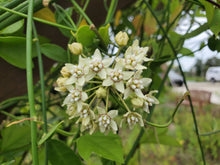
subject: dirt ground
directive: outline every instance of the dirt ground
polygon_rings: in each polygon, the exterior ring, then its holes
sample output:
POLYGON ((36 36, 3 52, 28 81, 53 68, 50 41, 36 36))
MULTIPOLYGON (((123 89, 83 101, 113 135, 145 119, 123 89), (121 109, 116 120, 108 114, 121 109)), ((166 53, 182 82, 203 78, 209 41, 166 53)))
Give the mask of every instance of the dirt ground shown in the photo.
MULTIPOLYGON (((198 90, 207 91, 211 92, 211 103, 220 105, 220 82, 213 83, 209 82, 187 82, 189 89, 190 90, 198 90)), ((187 91, 186 90, 185 86, 184 85, 180 87, 173 87, 172 91, 178 94, 182 94, 187 91)))

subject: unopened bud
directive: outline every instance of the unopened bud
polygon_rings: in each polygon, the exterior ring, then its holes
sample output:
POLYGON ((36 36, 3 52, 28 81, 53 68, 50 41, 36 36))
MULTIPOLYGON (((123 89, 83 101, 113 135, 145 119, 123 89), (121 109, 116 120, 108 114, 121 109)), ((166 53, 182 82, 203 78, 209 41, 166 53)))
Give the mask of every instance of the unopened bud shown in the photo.
POLYGON ((116 37, 115 35, 115 40, 118 45, 121 46, 126 46, 129 39, 129 38, 126 32, 119 31, 121 32, 117 33, 116 37))
POLYGON ((75 43, 69 44, 68 45, 68 46, 72 54, 76 55, 80 55, 82 53, 83 47, 81 43, 73 42, 75 43))
POLYGON ((60 71, 63 77, 70 77, 71 75, 71 73, 70 72, 66 66, 62 67, 61 71, 60 71))
POLYGON ((96 94, 98 98, 105 98, 106 96, 106 90, 102 87, 100 87, 97 91, 96 89, 96 94))
POLYGON ((49 4, 51 0, 43 0, 43 2, 42 2, 44 7, 47 7, 49 4))
POLYGON ((134 108, 138 108, 143 106, 143 99, 141 98, 133 98, 132 100, 131 98, 131 102, 134 107, 134 108))

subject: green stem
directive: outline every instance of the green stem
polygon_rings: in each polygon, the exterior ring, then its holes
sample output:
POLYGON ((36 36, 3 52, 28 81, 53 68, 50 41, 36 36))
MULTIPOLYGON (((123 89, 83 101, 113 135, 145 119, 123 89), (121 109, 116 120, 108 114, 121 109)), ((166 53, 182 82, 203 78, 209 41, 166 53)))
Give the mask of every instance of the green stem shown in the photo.
POLYGON ((124 106, 128 112, 132 112, 131 111, 125 102, 122 98, 120 94, 118 93, 116 89, 112 88, 111 89, 118 97, 121 101, 124 106))
MULTIPOLYGON (((18 5, 24 1, 22 0, 12 0, 11 2, 6 4, 5 6, 4 4, 4 7, 9 8, 13 8, 17 6, 18 5)), ((0 10, 0 15, 5 12, 4 10, 0 10)))
MULTIPOLYGON (((83 11, 85 12, 86 9, 90 1, 91 0, 86 0, 85 5, 84 3, 83 11)), ((78 22, 76 26, 79 27, 80 24, 82 20, 83 16, 83 15, 80 14, 80 16, 78 22)))
POLYGON ((107 89, 106 98, 106 109, 105 107, 106 114, 108 112, 109 100, 109 87, 105 87, 107 88, 106 91, 107 89))
POLYGON ((17 96, 19 97, 10 98, 0 103, 0 107, 1 106, 10 102, 17 102, 21 100, 26 100, 29 98, 26 96, 17 96))
MULTIPOLYGON (((24 1, 24 2, 12 9, 15 11, 18 11, 27 6, 28 2, 26 1, 24 1)), ((1 15, 0 16, 0 21, 2 21, 12 15, 12 13, 8 12, 5 13, 1 15)))
POLYGON ((218 133, 220 133, 220 130, 216 130, 218 131, 207 132, 209 133, 202 133, 198 135, 202 136, 208 136, 218 133))
POLYGON ((96 86, 87 90, 83 91, 87 93, 88 92, 96 89, 102 86, 103 85, 98 85, 100 86, 96 86))
POLYGON ((0 112, 1 113, 12 118, 12 119, 19 120, 16 116, 12 115, 12 114, 2 110, 0 112))
POLYGON ((94 24, 93 23, 83 10, 75 1, 76 0, 71 0, 71 1, 76 8, 79 12, 86 20, 89 24, 90 25, 94 24))
POLYGON ((105 25, 109 23, 113 17, 118 3, 118 0, 111 0, 110 8, 109 8, 107 16, 105 21, 105 25))
MULTIPOLYGON (((188 91, 189 91, 189 89, 186 82, 185 76, 182 69, 181 65, 177 56, 177 53, 171 41, 167 35, 167 34, 157 17, 155 13, 149 3, 145 0, 145 3, 155 19, 156 19, 157 22, 164 35, 164 36, 167 40, 175 56, 178 63, 181 74, 183 77, 183 81, 185 86, 188 91)), ((204 154, 202 145, 201 140, 199 136, 198 125, 197 127, 197 122, 194 110, 192 103, 191 97, 189 95, 188 97, 190 104, 192 114, 195 128, 196 133, 198 142, 199 144, 200 149, 203 162, 204 165, 206 164, 205 156, 204 154)))
POLYGON ((185 95, 184 93, 184 97, 180 100, 175 109, 173 113, 172 114, 172 115, 170 119, 167 123, 162 125, 150 122, 150 121, 145 120, 146 124, 156 127, 160 128, 164 128, 169 126, 173 121, 176 113, 179 107, 184 100, 186 95, 189 95, 189 93, 188 91, 185 95))
POLYGON ((74 29, 78 29, 77 28, 71 17, 67 14, 66 10, 65 10, 60 6, 54 3, 54 6, 63 12, 71 24, 74 29))
MULTIPOLYGON (((47 120, 46 103, 45 92, 44 75, 43 62, 41 53, 40 49, 40 45, 36 29, 33 21, 33 28, 34 38, 36 39, 35 43, 36 45, 36 49, 38 57, 38 61, 40 77, 41 91, 42 108, 43 116, 44 126, 43 124, 44 128, 44 133, 46 134, 48 132, 47 129, 47 120)), ((49 164, 48 163, 48 156, 47 151, 48 153, 47 141, 44 143, 45 147, 45 165, 49 164)))
MULTIPOLYGON (((53 26, 60 28, 70 30, 75 31, 77 30, 66 26, 55 23, 38 18, 34 17, 33 16, 33 20, 43 23, 53 26)), ((27 18, 27 15, 20 12, 14 11, 10 9, 0 6, 0 9, 7 11, 22 17, 27 18)))
MULTIPOLYGON (((32 30, 33 12, 34 0, 29 0, 28 11, 27 25, 26 36, 26 69, 27 81, 28 97, 30 109, 30 118, 36 119, 37 118, 36 116, 34 98, 34 93, 32 68, 32 30)), ((31 120, 31 137, 32 151, 33 165, 37 165, 39 164, 38 159, 37 139, 37 126, 35 121, 31 120)))
POLYGON ((89 107, 90 107, 96 98, 98 96, 94 96, 91 101, 90 100, 89 107))
POLYGON ((92 83, 101 84, 103 82, 99 81, 87 81, 87 83, 92 83))

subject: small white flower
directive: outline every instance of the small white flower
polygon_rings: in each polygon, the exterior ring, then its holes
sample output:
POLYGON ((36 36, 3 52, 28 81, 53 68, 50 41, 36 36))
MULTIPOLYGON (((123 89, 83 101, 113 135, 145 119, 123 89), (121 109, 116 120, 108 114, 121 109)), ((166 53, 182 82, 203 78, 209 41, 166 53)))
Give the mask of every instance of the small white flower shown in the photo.
POLYGON ((130 78, 126 84, 126 88, 127 87, 124 92, 124 99, 126 99, 126 98, 134 93, 137 94, 135 95, 141 98, 144 98, 144 96, 142 92, 142 88, 143 90, 145 86, 146 87, 150 84, 152 80, 149 78, 141 78, 141 76, 142 70, 140 70, 136 71, 136 72, 132 78, 130 78))
POLYGON ((112 130, 114 134, 115 132, 116 134, 116 132, 118 129, 116 122, 112 119, 118 115, 118 111, 116 110, 111 110, 107 113, 106 114, 105 109, 98 107, 98 110, 99 116, 97 120, 100 130, 100 132, 104 133, 105 131, 106 135, 109 131, 110 130, 112 130))
POLYGON ((73 84, 76 83, 76 85, 83 86, 86 80, 88 81, 90 79, 86 79, 86 76, 89 72, 88 61, 87 63, 88 59, 85 59, 80 56, 79 57, 79 64, 77 65, 69 64, 65 64, 66 68, 69 70, 72 75, 71 76, 65 83, 67 85, 73 84))
POLYGON ((149 113, 149 106, 152 106, 154 104, 159 104, 159 102, 157 98, 153 96, 153 94, 159 92, 155 90, 154 90, 152 91, 151 91, 147 94, 144 96, 144 103, 143 110, 148 113, 149 113))
POLYGON ((90 120, 88 124, 86 125, 81 124, 83 125, 81 125, 80 130, 82 132, 89 129, 89 133, 91 134, 94 133, 95 129, 96 131, 97 126, 95 122, 91 120, 90 120))
POLYGON ((127 123, 130 129, 134 129, 132 128, 138 123, 142 128, 144 125, 143 120, 141 115, 135 112, 127 112, 127 113, 123 115, 123 118, 121 122, 120 127, 121 127, 123 122, 127 123))
POLYGON ((117 62, 114 68, 115 69, 112 69, 108 68, 107 73, 108 71, 108 76, 106 80, 103 81, 102 85, 105 86, 110 86, 114 85, 117 90, 122 93, 124 93, 124 80, 128 80, 134 73, 134 72, 127 71, 123 71, 123 65, 119 62, 117 62))
POLYGON ((102 79, 106 79, 106 74, 107 76, 106 69, 106 68, 110 66, 112 62, 112 58, 107 58, 102 60, 102 57, 100 51, 97 49, 96 49, 93 56, 91 60, 89 60, 89 66, 90 70, 87 76, 88 78, 86 79, 92 79, 96 74, 102 79))
POLYGON ((74 87, 72 86, 68 86, 69 93, 66 98, 65 98, 62 106, 67 105, 76 104, 77 106, 77 110, 79 113, 82 108, 83 103, 86 99, 87 100, 88 97, 86 93, 82 91, 82 87, 78 86, 74 87))
POLYGON ((76 113, 75 114, 73 117, 79 117, 79 118, 76 122, 76 123, 80 123, 81 121, 82 125, 86 126, 90 123, 95 119, 95 115, 93 111, 89 108, 89 105, 84 103, 82 106, 82 109, 76 113))
POLYGON ((148 47, 139 47, 139 41, 137 40, 136 39, 133 43, 133 45, 129 47, 128 48, 125 53, 124 58, 117 58, 117 61, 122 61, 122 62, 125 67, 126 68, 132 70, 142 70, 148 68, 142 65, 143 61, 144 62, 152 61, 152 59, 148 58, 145 57, 147 53, 148 49, 148 47))

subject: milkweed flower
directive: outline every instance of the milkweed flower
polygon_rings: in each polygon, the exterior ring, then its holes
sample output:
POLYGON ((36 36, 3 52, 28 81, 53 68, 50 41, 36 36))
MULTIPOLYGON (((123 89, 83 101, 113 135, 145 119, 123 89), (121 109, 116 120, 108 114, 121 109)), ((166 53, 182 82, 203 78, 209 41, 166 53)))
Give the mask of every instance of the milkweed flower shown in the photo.
POLYGON ((92 59, 89 60, 89 67, 90 69, 88 75, 87 74, 88 79, 92 79, 96 74, 102 79, 106 79, 106 75, 107 75, 106 71, 107 67, 109 67, 110 66, 112 62, 112 58, 107 58, 102 60, 102 57, 100 51, 97 49, 96 49, 92 58, 92 59))
POLYGON ((112 119, 115 118, 118 114, 118 110, 110 110, 110 111, 106 113, 105 109, 104 109, 100 107, 98 107, 98 110, 99 116, 97 120, 98 126, 99 124, 100 132, 104 133, 105 131, 106 135, 109 131, 110 130, 114 131, 113 132, 113 134, 114 132, 115 134, 118 129, 116 122, 112 119))
POLYGON ((147 53, 148 49, 148 47, 139 47, 139 41, 137 40, 135 40, 132 45, 133 46, 129 46, 124 55, 124 58, 117 58, 117 61, 122 61, 122 62, 126 69, 135 70, 140 70, 147 69, 147 67, 143 66, 142 63, 145 62, 152 61, 152 59, 145 57, 147 53))
POLYGON ((144 105, 143 109, 144 111, 149 113, 149 106, 152 106, 154 104, 159 104, 159 102, 157 98, 153 96, 153 94, 159 92, 156 90, 152 90, 154 91, 151 91, 147 94, 144 96, 144 105))
POLYGON ((124 93, 124 80, 128 80, 134 73, 135 72, 127 71, 123 71, 123 65, 119 62, 115 65, 114 69, 108 68, 107 71, 108 75, 107 79, 103 81, 102 85, 105 86, 114 86, 119 92, 124 93))
POLYGON ((133 93, 137 96, 141 98, 144 98, 144 94, 142 93, 142 89, 145 89, 143 88, 149 86, 149 85, 152 81, 152 79, 148 78, 142 78, 141 76, 142 70, 137 70, 139 71, 136 71, 132 78, 131 78, 127 81, 126 86, 127 87, 124 92, 124 99, 129 98, 127 97, 133 94, 133 93))
POLYGON ((77 105, 77 110, 79 113, 82 108, 83 104, 83 103, 86 99, 87 101, 88 95, 84 92, 82 91, 82 87, 76 85, 74 88, 74 86, 70 86, 68 87, 69 93, 66 97, 63 102, 63 105, 61 106, 75 104, 77 105))
POLYGON ((91 78, 87 77, 87 74, 89 73, 89 69, 87 59, 85 59, 80 56, 79 57, 79 61, 78 65, 68 64, 70 63, 65 64, 65 67, 70 71, 71 75, 68 79, 67 81, 66 79, 65 85, 75 84, 73 83, 77 84, 75 85, 83 86, 86 80, 91 80, 89 79, 91 78))
POLYGON ((144 125, 144 123, 141 115, 135 112, 127 112, 127 113, 123 115, 123 118, 120 125, 122 128, 122 124, 123 122, 127 123, 130 129, 134 129, 132 128, 138 123, 142 128, 144 125))

